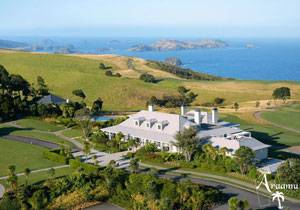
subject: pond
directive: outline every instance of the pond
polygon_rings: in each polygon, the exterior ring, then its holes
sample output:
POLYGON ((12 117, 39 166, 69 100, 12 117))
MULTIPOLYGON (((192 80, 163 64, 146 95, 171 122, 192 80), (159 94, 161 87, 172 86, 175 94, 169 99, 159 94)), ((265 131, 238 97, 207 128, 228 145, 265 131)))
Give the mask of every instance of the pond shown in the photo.
POLYGON ((92 121, 101 122, 109 121, 110 120, 116 118, 113 116, 94 116, 93 118, 92 116, 92 121))

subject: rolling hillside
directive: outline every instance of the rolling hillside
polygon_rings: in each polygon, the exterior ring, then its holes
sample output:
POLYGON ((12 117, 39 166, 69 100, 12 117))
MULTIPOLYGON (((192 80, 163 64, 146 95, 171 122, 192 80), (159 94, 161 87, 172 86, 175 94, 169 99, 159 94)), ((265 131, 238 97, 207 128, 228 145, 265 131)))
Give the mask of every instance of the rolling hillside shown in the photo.
POLYGON ((80 88, 86 92, 87 97, 86 102, 89 104, 98 97, 104 98, 104 109, 109 110, 136 110, 144 107, 147 99, 154 95, 158 97, 167 94, 176 94, 176 90, 178 86, 183 85, 191 89, 199 95, 195 104, 201 104, 206 102, 210 102, 216 97, 222 97, 226 99, 226 104, 230 104, 236 101, 240 102, 244 101, 255 100, 270 99, 274 88, 282 86, 287 86, 292 89, 293 99, 300 99, 300 83, 274 82, 242 81, 237 80, 227 81, 204 81, 186 80, 178 77, 170 73, 149 67, 143 59, 112 55, 64 55, 37 53, 18 52, 4 50, 0 52, 0 64, 4 65, 10 73, 20 74, 34 84, 38 75, 42 76, 46 81, 52 92, 65 98, 76 99, 72 94, 72 90, 80 88), (119 72, 122 76, 121 78, 105 76, 104 71, 98 68, 100 61, 112 67, 114 73, 119 72), (139 75, 146 72, 154 75, 162 81, 155 84, 146 83, 138 79, 139 75))

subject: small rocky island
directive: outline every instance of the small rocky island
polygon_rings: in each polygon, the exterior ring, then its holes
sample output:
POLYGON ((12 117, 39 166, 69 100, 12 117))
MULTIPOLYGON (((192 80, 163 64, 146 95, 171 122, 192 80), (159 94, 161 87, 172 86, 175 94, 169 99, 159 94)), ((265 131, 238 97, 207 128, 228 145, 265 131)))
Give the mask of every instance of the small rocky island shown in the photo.
POLYGON ((160 40, 152 44, 148 45, 140 44, 141 45, 136 45, 129 49, 131 51, 169 51, 182 50, 197 49, 204 48, 202 49, 217 48, 223 48, 228 46, 229 45, 225 42, 220 40, 205 39, 205 40, 186 41, 174 40, 160 40))
POLYGON ((179 58, 175 57, 169 57, 165 59, 164 62, 164 63, 176 66, 181 66, 182 64, 182 62, 179 58))

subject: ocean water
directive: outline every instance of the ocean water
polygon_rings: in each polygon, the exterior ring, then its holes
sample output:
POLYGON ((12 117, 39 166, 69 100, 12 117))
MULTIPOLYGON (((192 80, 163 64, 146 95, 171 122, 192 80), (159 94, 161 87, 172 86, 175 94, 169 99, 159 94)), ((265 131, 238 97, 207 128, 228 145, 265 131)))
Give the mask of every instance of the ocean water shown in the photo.
MULTIPOLYGON (((214 49, 203 49, 157 52, 158 51, 145 52, 132 52, 127 49, 137 44, 149 44, 160 39, 144 38, 71 38, 48 37, 55 43, 61 45, 72 45, 75 51, 81 53, 116 54, 140 57, 146 59, 162 61, 168 57, 178 57, 183 63, 183 67, 189 68, 193 70, 220 76, 248 80, 285 80, 300 81, 300 39, 222 39, 230 45, 226 48, 214 49), (254 48, 247 48, 246 44, 252 43, 254 48)), ((18 37, 12 40, 20 41, 24 41, 28 43, 42 43, 47 38, 23 37, 18 37)))

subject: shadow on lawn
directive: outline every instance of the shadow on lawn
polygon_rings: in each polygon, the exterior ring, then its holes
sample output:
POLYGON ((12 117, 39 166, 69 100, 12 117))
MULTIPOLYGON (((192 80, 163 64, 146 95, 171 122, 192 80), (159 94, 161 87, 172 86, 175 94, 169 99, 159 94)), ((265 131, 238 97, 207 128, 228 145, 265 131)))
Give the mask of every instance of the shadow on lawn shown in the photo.
POLYGON ((284 144, 278 142, 279 138, 280 140, 280 135, 284 134, 284 132, 278 132, 272 135, 267 134, 269 133, 257 131, 252 128, 248 128, 244 130, 251 131, 252 136, 265 144, 271 145, 272 146, 269 150, 269 155, 272 157, 281 159, 292 158, 300 158, 300 155, 295 154, 285 151, 283 151, 291 146, 284 144))
POLYGON ((25 128, 9 127, 3 127, 1 128, 0 129, 0 137, 9 135, 14 132, 17 131, 25 131, 34 130, 31 128, 25 128))

